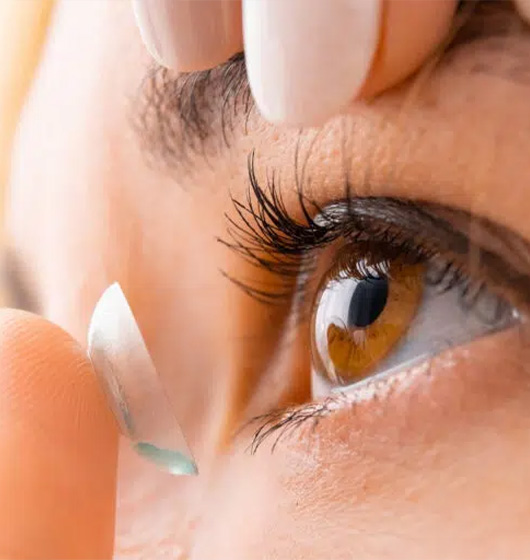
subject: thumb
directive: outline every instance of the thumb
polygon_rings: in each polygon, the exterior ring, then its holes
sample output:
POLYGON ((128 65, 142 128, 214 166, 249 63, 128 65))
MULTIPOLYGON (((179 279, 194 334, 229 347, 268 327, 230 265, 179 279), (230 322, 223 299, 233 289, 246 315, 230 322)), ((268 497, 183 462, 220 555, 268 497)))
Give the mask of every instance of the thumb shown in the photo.
POLYGON ((93 369, 81 347, 63 330, 39 317, 19 311, 1 310, 0 315, 0 528, 0 558, 111 558, 113 549, 118 434, 114 421, 99 390, 93 369))

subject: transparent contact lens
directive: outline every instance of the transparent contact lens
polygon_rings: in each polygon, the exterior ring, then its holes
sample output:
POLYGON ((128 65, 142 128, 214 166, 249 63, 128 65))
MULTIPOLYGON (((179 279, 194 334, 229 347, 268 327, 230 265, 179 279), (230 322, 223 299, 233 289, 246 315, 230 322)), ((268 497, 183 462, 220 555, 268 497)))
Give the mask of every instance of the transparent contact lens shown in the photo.
POLYGON ((119 284, 115 283, 106 290, 97 304, 91 320, 88 337, 88 354, 109 402, 123 435, 129 439, 138 454, 164 470, 176 475, 194 475, 198 473, 197 467, 150 356, 132 311, 119 284))

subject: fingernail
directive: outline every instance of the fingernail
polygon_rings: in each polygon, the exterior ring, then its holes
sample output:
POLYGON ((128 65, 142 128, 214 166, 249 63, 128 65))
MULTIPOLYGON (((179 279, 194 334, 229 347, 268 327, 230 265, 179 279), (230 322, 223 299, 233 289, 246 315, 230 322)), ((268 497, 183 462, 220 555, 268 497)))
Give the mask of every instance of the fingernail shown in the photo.
POLYGON ((133 0, 133 7, 137 23, 143 40, 147 48, 160 65, 180 71, 192 71, 210 68, 224 61, 242 49, 241 1, 231 0, 133 0))
POLYGON ((378 44, 380 21, 380 0, 335 0, 328 2, 321 0, 243 0, 243 32, 248 75, 251 88, 258 106, 265 118, 276 123, 282 122, 295 125, 318 125, 341 110, 353 99, 367 77, 378 44))

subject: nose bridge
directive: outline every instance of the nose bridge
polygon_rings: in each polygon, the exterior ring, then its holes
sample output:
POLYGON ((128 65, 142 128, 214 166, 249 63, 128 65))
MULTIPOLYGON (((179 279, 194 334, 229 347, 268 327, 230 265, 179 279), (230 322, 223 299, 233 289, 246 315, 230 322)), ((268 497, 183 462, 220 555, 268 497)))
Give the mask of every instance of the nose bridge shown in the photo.
POLYGON ((217 388, 210 394, 209 409, 205 412, 209 422, 207 444, 212 452, 217 453, 227 448, 232 442, 235 436, 256 417, 281 408, 307 401, 310 396, 310 357, 308 328, 290 320, 288 307, 269 307, 250 298, 237 287, 228 300, 228 312, 219 341, 219 359, 212 364, 211 387, 217 388))
POLYGON ((183 374, 198 406, 194 423, 201 426, 199 437, 202 449, 207 454, 220 452, 228 446, 235 434, 248 418, 250 406, 259 386, 264 383, 271 370, 279 365, 275 362, 276 352, 282 335, 283 311, 270 309, 253 300, 239 288, 228 281, 219 280, 224 297, 219 297, 218 308, 214 322, 207 329, 194 328, 199 341, 204 333, 204 344, 197 341, 205 368, 201 373, 193 370, 193 364, 183 374), (197 380, 197 375, 202 375, 202 380, 197 380))
POLYGON ((280 306, 270 307, 250 298, 241 288, 219 275, 214 281, 203 280, 191 290, 182 285, 174 291, 170 302, 158 301, 157 305, 162 307, 156 314, 156 327, 151 321, 148 345, 184 433, 199 464, 210 464, 213 457, 227 447, 238 430, 252 417, 279 406, 280 397, 288 394, 297 380, 293 378, 292 355, 292 340, 288 339, 286 344, 281 344, 288 311, 280 306))

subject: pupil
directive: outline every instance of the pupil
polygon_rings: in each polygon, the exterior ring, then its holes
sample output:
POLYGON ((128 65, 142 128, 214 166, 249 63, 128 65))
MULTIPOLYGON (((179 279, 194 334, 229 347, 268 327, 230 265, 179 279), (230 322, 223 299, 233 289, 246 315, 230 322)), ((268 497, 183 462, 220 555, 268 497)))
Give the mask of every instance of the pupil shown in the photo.
POLYGON ((385 307, 388 297, 388 278, 378 278, 372 277, 361 280, 357 285, 352 295, 348 312, 348 327, 356 327, 363 328, 372 324, 380 315, 385 307))

